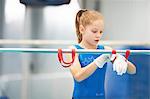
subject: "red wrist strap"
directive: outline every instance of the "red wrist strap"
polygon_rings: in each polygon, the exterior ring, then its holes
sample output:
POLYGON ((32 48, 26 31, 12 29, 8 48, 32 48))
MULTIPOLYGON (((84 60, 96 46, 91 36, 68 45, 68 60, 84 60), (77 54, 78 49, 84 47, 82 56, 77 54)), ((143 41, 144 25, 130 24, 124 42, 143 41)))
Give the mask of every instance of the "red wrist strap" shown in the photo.
POLYGON ((112 50, 112 54, 116 54, 116 50, 112 50))
POLYGON ((126 50, 125 57, 127 60, 129 58, 130 54, 130 50, 126 50))
MULTIPOLYGON (((112 50, 112 54, 116 54, 116 50, 112 50)), ((112 59, 112 63, 115 61, 116 57, 115 57, 113 61, 112 59)))
POLYGON ((62 49, 58 49, 58 59, 62 66, 66 68, 66 67, 70 67, 73 63, 75 59, 75 49, 72 49, 72 61, 70 62, 65 62, 63 58, 62 49), (63 64, 64 64, 64 65, 63 66, 63 64))
MULTIPOLYGON (((126 50, 125 57, 127 61, 130 55, 130 50, 126 50)), ((112 50, 112 54, 116 54, 116 50, 112 50)), ((115 59, 111 62, 114 62, 116 58, 115 56, 115 59)))

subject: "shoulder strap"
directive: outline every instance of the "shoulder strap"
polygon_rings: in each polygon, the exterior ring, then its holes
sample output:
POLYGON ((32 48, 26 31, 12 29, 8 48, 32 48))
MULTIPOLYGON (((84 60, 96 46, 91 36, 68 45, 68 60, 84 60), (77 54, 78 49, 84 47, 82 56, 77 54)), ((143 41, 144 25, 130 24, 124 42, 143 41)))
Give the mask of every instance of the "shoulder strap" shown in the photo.
POLYGON ((73 45, 78 49, 84 49, 78 45, 73 45))
POLYGON ((98 45, 97 49, 104 49, 104 46, 102 45, 98 45))

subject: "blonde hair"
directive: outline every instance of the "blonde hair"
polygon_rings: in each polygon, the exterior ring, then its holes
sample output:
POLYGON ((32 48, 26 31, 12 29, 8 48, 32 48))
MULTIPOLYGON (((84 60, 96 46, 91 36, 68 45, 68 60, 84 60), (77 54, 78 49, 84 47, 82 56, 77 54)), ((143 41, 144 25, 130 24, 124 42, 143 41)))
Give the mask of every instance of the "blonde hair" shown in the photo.
POLYGON ((84 27, 91 24, 93 21, 99 20, 103 20, 103 15, 102 17, 101 13, 98 12, 93 10, 81 9, 81 11, 80 9, 76 15, 75 25, 76 27, 76 34, 78 38, 78 42, 79 44, 82 40, 82 34, 80 32, 80 28, 79 30, 80 25, 83 25, 84 27))

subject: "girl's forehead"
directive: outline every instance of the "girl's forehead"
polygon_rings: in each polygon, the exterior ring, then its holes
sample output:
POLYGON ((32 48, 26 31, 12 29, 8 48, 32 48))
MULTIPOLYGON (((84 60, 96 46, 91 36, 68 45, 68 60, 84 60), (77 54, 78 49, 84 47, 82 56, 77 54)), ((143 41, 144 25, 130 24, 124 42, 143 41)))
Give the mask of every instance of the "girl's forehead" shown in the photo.
POLYGON ((96 21, 92 21, 91 24, 94 25, 103 25, 104 24, 103 20, 94 20, 96 21))
POLYGON ((96 20, 98 21, 94 21, 88 26, 95 27, 101 28, 99 27, 104 28, 104 22, 101 20, 96 20))

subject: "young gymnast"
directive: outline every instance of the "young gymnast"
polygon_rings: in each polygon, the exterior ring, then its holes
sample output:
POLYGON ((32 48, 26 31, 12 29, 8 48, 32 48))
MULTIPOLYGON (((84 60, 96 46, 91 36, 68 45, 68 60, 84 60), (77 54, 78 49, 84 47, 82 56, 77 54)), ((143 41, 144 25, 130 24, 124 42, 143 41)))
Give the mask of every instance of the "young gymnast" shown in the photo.
MULTIPOLYGON (((127 72, 127 73, 132 74, 136 73, 136 67, 123 56, 119 54, 115 54, 115 61, 112 55, 106 54, 91 54, 85 53, 87 54, 76 54, 76 56, 73 64, 70 66, 70 70, 73 76, 74 80, 74 84, 73 99, 105 99, 105 92, 104 88, 105 78, 105 74, 108 60, 109 61, 113 63, 113 70, 117 72, 118 75, 121 75, 127 72), (113 62, 111 61, 114 60, 113 62)), ((91 10, 82 9, 77 13, 75 22, 76 26, 76 32, 78 39, 78 44, 70 47, 68 48, 73 49, 86 49, 105 50, 112 50, 112 48, 107 46, 99 45, 98 44, 103 34, 104 28, 104 21, 103 17, 99 12, 91 10)), ((68 54, 68 61, 72 60, 71 59, 71 58, 68 54)))

